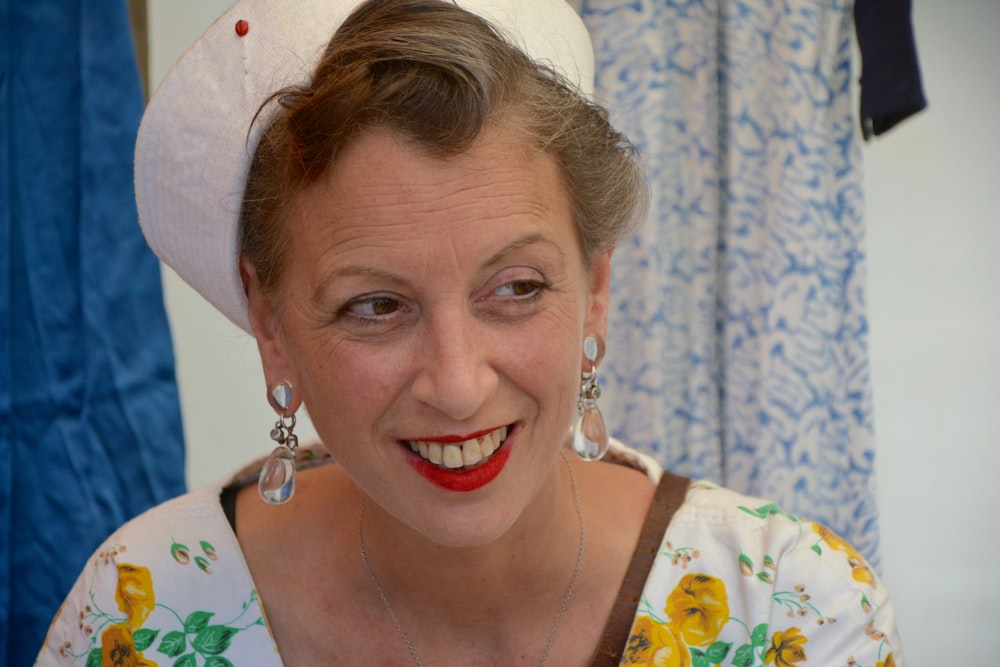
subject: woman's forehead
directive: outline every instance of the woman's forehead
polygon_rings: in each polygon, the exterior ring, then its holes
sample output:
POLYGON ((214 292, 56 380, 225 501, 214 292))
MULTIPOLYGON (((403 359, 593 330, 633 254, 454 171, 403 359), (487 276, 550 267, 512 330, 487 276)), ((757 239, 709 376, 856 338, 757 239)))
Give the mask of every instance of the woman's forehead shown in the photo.
POLYGON ((557 162, 549 155, 533 148, 528 141, 504 130, 488 130, 466 151, 450 157, 433 157, 389 130, 369 131, 354 140, 323 177, 300 193, 297 203, 323 209, 332 218, 342 221, 352 216, 364 219, 367 225, 375 221, 392 223, 415 217, 445 222, 450 218, 471 217, 500 220, 509 215, 544 215, 570 206, 557 162))
POLYGON ((556 160, 543 152, 528 149, 526 143, 501 132, 486 134, 466 152, 446 159, 426 156, 391 132, 369 132, 351 144, 327 175, 294 197, 288 219, 292 238, 310 239, 307 252, 335 251, 339 256, 355 252, 376 252, 382 245, 387 252, 450 246, 456 250, 479 248, 489 254, 521 237, 548 238, 568 255, 578 246, 569 203, 556 160))

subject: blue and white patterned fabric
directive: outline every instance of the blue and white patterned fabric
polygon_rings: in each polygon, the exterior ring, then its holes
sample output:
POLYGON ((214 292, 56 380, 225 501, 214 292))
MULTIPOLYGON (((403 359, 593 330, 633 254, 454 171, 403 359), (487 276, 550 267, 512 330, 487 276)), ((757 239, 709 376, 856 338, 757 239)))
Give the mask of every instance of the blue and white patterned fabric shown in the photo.
POLYGON ((613 434, 681 473, 714 480, 743 493, 773 498, 788 510, 828 524, 877 564, 878 530, 874 491, 872 407, 868 359, 861 152, 852 97, 853 4, 848 0, 577 0, 575 4, 591 30, 597 55, 597 99, 612 109, 614 120, 640 148, 651 184, 650 220, 635 238, 619 247, 613 266, 613 302, 601 405, 613 434))

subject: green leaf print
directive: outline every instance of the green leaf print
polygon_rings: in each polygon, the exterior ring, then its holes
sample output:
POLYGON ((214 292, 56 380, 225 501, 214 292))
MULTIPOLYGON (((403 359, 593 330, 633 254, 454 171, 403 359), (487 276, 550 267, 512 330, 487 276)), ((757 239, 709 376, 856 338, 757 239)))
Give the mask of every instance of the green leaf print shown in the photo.
POLYGON ((200 545, 203 551, 208 558, 212 560, 217 560, 218 556, 216 551, 213 545, 206 541, 200 541, 200 545))
POLYGON ((214 614, 206 611, 196 611, 189 615, 184 622, 184 631, 186 634, 197 633, 207 627, 210 620, 214 614))
POLYGON ((692 659, 692 667, 710 667, 711 664, 704 651, 694 648, 689 648, 692 659))
POLYGON ((186 545, 174 541, 171 546, 170 552, 175 561, 183 565, 188 563, 190 560, 190 551, 186 545))
POLYGON ((229 647, 232 639, 239 631, 238 629, 220 625, 206 627, 198 633, 192 643, 195 650, 203 655, 218 655, 226 651, 229 647))
POLYGON ((183 653, 186 648, 187 643, 185 633, 178 631, 171 631, 164 636, 157 650, 169 657, 176 657, 183 653))
POLYGON ((765 623, 761 623, 754 628, 751 635, 751 639, 754 647, 763 647, 767 642, 768 625, 765 623))
POLYGON ((750 515, 761 519, 765 519, 769 516, 783 516, 795 522, 799 522, 800 518, 792 514, 783 511, 776 504, 771 503, 755 508, 749 508, 739 505, 739 509, 750 515))
POLYGON ((142 628, 137 630, 136 630, 133 636, 133 641, 136 651, 142 652, 149 648, 155 640, 159 633, 159 630, 155 630, 142 628))
POLYGON ((709 646, 706 652, 707 659, 713 664, 718 664, 723 662, 727 656, 732 646, 733 645, 729 643, 718 641, 709 646))
POLYGON ((232 663, 227 659, 223 657, 219 656, 212 656, 207 658, 205 663, 205 667, 234 667, 233 663, 232 663))
POLYGON ((173 663, 173 667, 197 667, 196 657, 194 653, 187 653, 173 663))
POLYGON ((755 662, 754 658, 753 647, 749 644, 744 644, 735 651, 732 663, 735 667, 751 667, 755 662))
POLYGON ((102 653, 101 649, 92 649, 88 654, 86 663, 86 667, 101 667, 102 661, 102 653))

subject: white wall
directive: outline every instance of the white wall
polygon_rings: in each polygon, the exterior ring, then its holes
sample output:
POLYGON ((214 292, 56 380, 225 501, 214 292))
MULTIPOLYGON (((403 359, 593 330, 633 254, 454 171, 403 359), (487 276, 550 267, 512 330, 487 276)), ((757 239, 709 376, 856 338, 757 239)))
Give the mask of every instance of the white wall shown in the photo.
POLYGON ((1000 465, 1000 172, 1000 38, 1000 3, 996 0, 917 0, 914 19, 929 109, 865 148, 871 339, 884 575, 899 608, 900 626, 911 665, 1000 664, 1000 635, 995 626, 1000 617, 1000 537, 997 532, 1000 498, 995 472, 1000 465))
MULTIPOLYGON (((914 18, 930 109, 865 147, 867 200, 871 341, 876 414, 884 578, 895 596, 909 665, 997 664, 1000 636, 993 626, 1000 617, 1000 530, 1000 493, 992 477, 1000 462, 1000 228, 1000 132, 995 117, 1000 107, 1000 0, 917 0, 914 18)), ((267 434, 273 421, 253 342, 166 270, 164 282, 175 342, 188 450, 188 481, 193 487, 217 478, 250 457, 270 450, 267 434)), ((150 3, 151 81, 158 81, 185 47, 229 4, 221 0, 156 0, 150 3)), ((299 431, 308 437, 314 433, 307 423, 299 431)))

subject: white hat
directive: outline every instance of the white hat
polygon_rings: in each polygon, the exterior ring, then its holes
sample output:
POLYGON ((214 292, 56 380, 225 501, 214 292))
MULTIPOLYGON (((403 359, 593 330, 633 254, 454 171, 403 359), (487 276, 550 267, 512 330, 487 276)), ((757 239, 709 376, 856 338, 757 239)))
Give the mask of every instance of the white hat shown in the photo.
MULTIPOLYGON (((240 0, 218 19, 175 64, 157 89, 143 117, 138 136, 135 161, 135 185, 140 224, 151 248, 166 264, 238 326, 250 332, 247 303, 239 275, 239 214, 250 162, 268 119, 250 125, 261 104, 274 90, 306 82, 335 31, 361 0, 240 0)), ((534 60, 551 65, 587 95, 593 94, 593 51, 587 30, 573 9, 563 0, 457 0, 456 4, 486 18, 534 60)))

